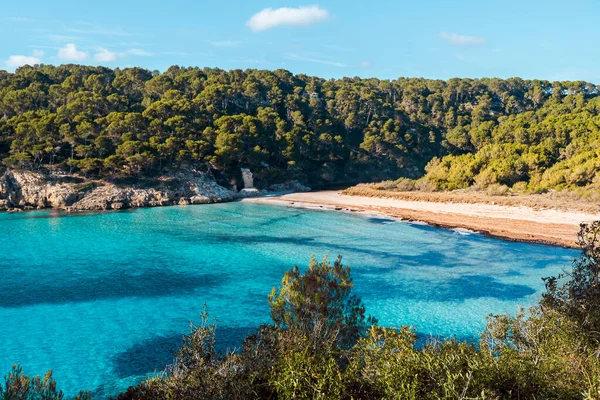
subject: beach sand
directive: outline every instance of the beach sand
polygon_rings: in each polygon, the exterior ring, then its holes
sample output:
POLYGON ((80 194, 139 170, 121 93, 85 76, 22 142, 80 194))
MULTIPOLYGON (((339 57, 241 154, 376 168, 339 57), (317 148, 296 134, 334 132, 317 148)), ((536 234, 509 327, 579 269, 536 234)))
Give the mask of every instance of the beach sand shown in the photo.
POLYGON ((337 191, 315 191, 317 192, 296 193, 245 199, 243 201, 271 204, 278 204, 303 208, 319 208, 353 212, 374 213, 405 220, 422 222, 438 227, 467 229, 481 233, 487 236, 499 238, 506 240, 540 243, 575 248, 580 224, 600 219, 600 214, 552 209, 535 209, 523 206, 511 206, 487 204, 417 201, 344 195, 337 191))

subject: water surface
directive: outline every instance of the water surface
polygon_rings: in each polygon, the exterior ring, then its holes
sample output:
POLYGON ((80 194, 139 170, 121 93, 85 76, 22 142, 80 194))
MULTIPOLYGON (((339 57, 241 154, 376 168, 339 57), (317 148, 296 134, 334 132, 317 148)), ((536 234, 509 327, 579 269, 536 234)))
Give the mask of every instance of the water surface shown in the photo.
POLYGON ((267 294, 279 282, 285 270, 296 264, 305 268, 311 255, 336 257, 339 253, 352 268, 356 292, 363 298, 369 313, 377 317, 382 325, 414 325, 421 334, 475 338, 484 325, 484 317, 491 313, 515 312, 519 305, 528 306, 536 302, 543 287, 541 277, 556 274, 570 265, 576 251, 539 245, 508 242, 381 218, 324 211, 302 210, 273 205, 233 203, 197 206, 142 209, 132 211, 65 216, 44 212, 0 215, 0 377, 7 373, 13 363, 21 363, 28 374, 41 374, 52 367, 59 386, 71 396, 81 389, 90 389, 100 398, 113 395, 168 363, 183 333, 188 332, 190 320, 197 320, 205 302, 211 315, 218 319, 217 335, 222 346, 236 346, 255 326, 269 321, 267 294))

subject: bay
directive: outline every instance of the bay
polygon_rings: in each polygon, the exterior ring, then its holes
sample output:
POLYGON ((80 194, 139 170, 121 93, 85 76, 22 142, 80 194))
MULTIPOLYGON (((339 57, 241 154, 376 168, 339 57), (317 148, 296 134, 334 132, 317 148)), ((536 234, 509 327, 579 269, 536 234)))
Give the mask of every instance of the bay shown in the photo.
POLYGON ((91 389, 98 398, 107 398, 161 369, 172 360, 172 354, 192 321, 199 321, 204 303, 217 322, 217 337, 222 348, 240 346, 242 339, 260 324, 269 322, 268 292, 279 283, 284 272, 295 264, 305 269, 311 254, 318 258, 328 255, 332 262, 339 254, 352 269, 356 293, 364 299, 368 313, 378 318, 381 325, 417 327, 420 337, 439 336, 475 340, 490 313, 516 312, 519 306, 533 306, 543 289, 542 277, 558 274, 568 267, 578 252, 562 248, 489 239, 482 236, 397 221, 381 217, 238 202, 222 204, 144 209, 120 212, 67 215, 47 211, 0 215, 0 375, 6 374, 13 363, 20 363, 28 374, 41 374, 52 368, 59 387, 72 397, 81 389, 91 389))

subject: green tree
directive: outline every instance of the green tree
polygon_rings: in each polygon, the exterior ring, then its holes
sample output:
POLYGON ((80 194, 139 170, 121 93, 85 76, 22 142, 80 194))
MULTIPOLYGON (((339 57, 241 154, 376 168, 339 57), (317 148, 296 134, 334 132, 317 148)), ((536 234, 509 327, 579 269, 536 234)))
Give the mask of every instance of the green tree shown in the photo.
POLYGON ((578 242, 582 252, 581 256, 574 261, 572 270, 555 277, 546 278, 546 292, 543 297, 542 305, 569 317, 579 325, 582 330, 590 334, 594 339, 600 343, 600 220, 595 222, 582 224, 578 236, 578 242))
POLYGON ((339 345, 343 347, 352 345, 366 330, 370 326, 376 324, 376 318, 365 316, 365 307, 357 296, 350 294, 354 285, 350 275, 350 267, 343 267, 341 256, 332 264, 325 258, 320 263, 312 256, 306 274, 301 274, 297 266, 286 272, 278 290, 274 288, 269 296, 271 311, 271 318, 277 327, 310 336, 315 335, 323 339, 334 337, 339 345))
MULTIPOLYGON (((64 396, 63 392, 57 389, 57 385, 52 376, 52 371, 50 370, 42 377, 39 376, 33 377, 26 376, 20 365, 14 365, 8 375, 4 377, 4 383, 0 385, 0 398, 6 400, 62 400, 64 396)), ((82 391, 74 398, 77 400, 92 400, 91 392, 86 391, 82 391)))

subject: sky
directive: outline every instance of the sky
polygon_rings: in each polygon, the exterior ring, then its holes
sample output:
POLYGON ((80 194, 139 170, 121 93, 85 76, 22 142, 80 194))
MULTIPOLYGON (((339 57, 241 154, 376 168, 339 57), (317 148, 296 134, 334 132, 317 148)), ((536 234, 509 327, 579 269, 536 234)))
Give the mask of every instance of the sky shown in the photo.
POLYGON ((420 77, 442 79, 457 77, 515 77, 555 80, 585 80, 600 84, 600 54, 597 45, 600 34, 600 1, 596 0, 477 0, 419 0, 373 0, 369 1, 333 0, 315 2, 299 0, 169 0, 104 0, 100 1, 68 0, 20 0, 2 2, 0 12, 0 69, 14 71, 19 65, 40 63, 57 65, 72 63, 124 68, 135 66, 162 71, 172 65, 210 67, 229 69, 286 69, 292 72, 331 78, 360 76, 393 79, 400 77, 420 77))

